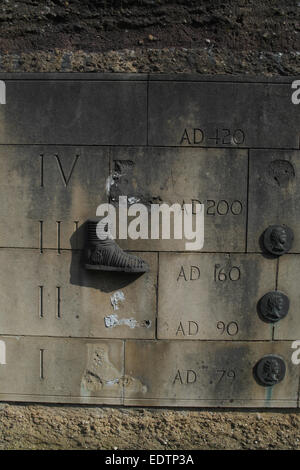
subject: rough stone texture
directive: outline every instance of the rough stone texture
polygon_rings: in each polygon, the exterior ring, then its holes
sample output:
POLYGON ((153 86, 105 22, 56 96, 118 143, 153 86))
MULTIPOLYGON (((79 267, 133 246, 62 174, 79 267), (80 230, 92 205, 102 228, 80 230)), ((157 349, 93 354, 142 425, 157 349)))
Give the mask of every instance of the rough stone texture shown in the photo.
MULTIPOLYGON (((297 0, 245 0, 221 2, 176 0, 155 2, 150 0, 80 1, 19 1, 5 0, 1 6, 0 71, 12 72, 29 71, 166 72, 193 72, 207 74, 232 74, 299 75, 299 26, 297 0)), ((212 411, 125 409, 98 407, 22 405, 2 404, 0 408, 0 449, 160 449, 300 449, 300 413, 275 411, 246 412, 212 411)))
POLYGON ((273 52, 262 50, 251 50, 237 51, 218 49, 211 49, 204 47, 190 49, 181 47, 175 48, 165 47, 161 49, 154 47, 138 49, 125 49, 100 52, 89 52, 81 50, 75 51, 57 48, 46 52, 42 51, 9 53, 4 52, 0 53, 0 71, 11 72, 71 72, 122 72, 187 73, 194 72, 204 74, 247 74, 252 75, 259 74, 268 76, 285 75, 299 75, 299 52, 291 51, 285 52, 279 51, 273 52))
POLYGON ((298 0, 270 0, 264 1, 248 0, 230 1, 190 0, 104 0, 68 1, 62 0, 22 1, 5 0, 1 6, 0 71, 72 71, 153 72, 181 72, 246 74, 287 75, 299 73, 298 41, 299 27, 298 0))
POLYGON ((1 48, 9 50, 19 50, 40 48, 44 50, 62 45, 68 48, 83 48, 89 50, 105 50, 144 45, 148 46, 154 42, 160 47, 164 45, 185 47, 212 43, 231 48, 257 48, 259 44, 264 44, 264 49, 272 51, 276 49, 295 50, 297 38, 297 0, 267 0, 263 2, 252 0, 227 1, 193 0, 87 0, 83 2, 79 0, 49 0, 35 1, 21 0, 17 2, 5 0, 2 6, 1 19, 3 23, 1 33, 3 38, 1 48))
POLYGON ((241 412, 217 411, 171 410, 154 409, 150 411, 146 409, 126 409, 70 406, 66 407, 33 405, 13 405, 4 404, 0 409, 0 449, 129 449, 175 450, 180 449, 300 449, 300 414, 269 411, 261 412, 249 411, 241 412))

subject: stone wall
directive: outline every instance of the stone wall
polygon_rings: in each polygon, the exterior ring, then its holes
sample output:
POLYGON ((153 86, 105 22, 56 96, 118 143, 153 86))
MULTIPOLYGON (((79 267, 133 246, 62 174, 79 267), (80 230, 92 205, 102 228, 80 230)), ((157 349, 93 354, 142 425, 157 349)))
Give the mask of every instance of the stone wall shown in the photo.
MULTIPOLYGON (((299 50, 299 6, 297 1, 259 0, 220 1, 196 0, 121 0, 19 1, 5 0, 1 2, 0 19, 0 72, 37 71, 164 72, 172 73, 188 72, 207 74, 235 74, 300 75, 299 50)), ((265 448, 300 449, 300 416, 297 411, 277 410, 231 410, 148 409, 88 406, 31 405, 6 403, 0 405, 0 449, 165 449, 234 449, 265 448)))

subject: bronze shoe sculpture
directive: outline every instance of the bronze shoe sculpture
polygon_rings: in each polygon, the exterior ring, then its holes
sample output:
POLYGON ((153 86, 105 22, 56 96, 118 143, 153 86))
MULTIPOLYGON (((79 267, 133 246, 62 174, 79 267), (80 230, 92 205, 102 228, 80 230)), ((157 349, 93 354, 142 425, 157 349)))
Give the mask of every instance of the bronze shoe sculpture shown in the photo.
POLYGON ((100 240, 97 235, 96 230, 98 219, 91 219, 87 221, 88 239, 88 245, 86 251, 85 264, 85 268, 91 270, 114 271, 133 273, 143 273, 149 271, 149 265, 142 258, 123 251, 112 238, 108 238, 104 240, 100 240))

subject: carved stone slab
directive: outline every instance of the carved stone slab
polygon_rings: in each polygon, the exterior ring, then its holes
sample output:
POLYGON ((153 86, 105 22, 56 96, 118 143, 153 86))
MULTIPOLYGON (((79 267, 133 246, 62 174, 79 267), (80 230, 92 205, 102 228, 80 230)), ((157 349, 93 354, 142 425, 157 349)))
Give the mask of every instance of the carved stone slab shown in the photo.
POLYGON ((257 306, 260 297, 269 291, 275 289, 276 277, 276 261, 264 258, 259 255, 215 254, 178 254, 164 253, 160 255, 159 276, 158 317, 158 339, 172 339, 195 340, 199 339, 232 341, 237 340, 272 339, 273 326, 262 321, 258 315, 257 306))
POLYGON ((219 341, 215 342, 133 341, 109 340, 61 338, 0 336, 0 372, 1 386, 0 399, 7 400, 21 401, 93 404, 120 404, 142 406, 213 406, 296 407, 299 375, 297 366, 293 365, 290 359, 292 351, 290 342, 241 342, 231 343, 219 341), (272 386, 259 383, 256 375, 258 366, 263 359, 264 363, 258 373, 266 380, 276 379, 277 383, 272 386), (285 369, 277 369, 278 360, 285 369), (126 359, 124 369, 124 350, 126 359))
POLYGON ((241 83, 233 79, 222 81, 218 81, 215 76, 212 80, 199 81, 194 77, 190 80, 160 80, 158 76, 149 86, 149 145, 183 146, 272 148, 299 148, 299 113, 297 107, 291 101, 291 89, 292 77, 285 83, 255 83, 245 80, 241 83))
POLYGON ((156 300, 157 254, 143 254, 143 258, 150 264, 150 272, 143 275, 89 271, 84 269, 80 252, 57 252, 49 250, 41 254, 36 250, 7 250, 0 250, 0 264, 6 268, 1 277, 1 303, 0 328, 1 334, 80 337, 115 338, 154 338, 156 317, 156 300))
POLYGON ((123 400, 123 383, 124 377, 123 362, 124 346, 122 341, 115 340, 111 341, 61 338, 37 337, 24 337, 0 336, 0 344, 1 360, 6 364, 0 363, 0 400, 24 401, 29 402, 86 403, 121 404, 123 400))
POLYGON ((110 81, 98 80, 76 80, 60 78, 58 73, 52 80, 50 75, 45 77, 40 73, 40 80, 10 79, 5 80, 6 86, 6 104, 0 108, 0 144, 31 144, 112 145, 141 145, 146 144, 147 127, 147 84, 144 77, 139 77, 135 80, 130 79, 126 80, 110 76, 110 81))
MULTIPOLYGON (((290 342, 237 342, 209 341, 205 342, 197 341, 190 342, 176 341, 139 342, 130 341, 126 343, 125 364, 125 375, 131 377, 138 377, 143 387, 138 390, 133 386, 125 387, 125 404, 140 406, 204 406, 239 407, 297 407, 299 367, 292 364, 291 359, 292 351, 290 342), (261 358, 271 354, 280 355, 286 366, 286 372, 283 380, 275 385, 267 387, 258 384, 254 374, 254 368, 261 358)), ((263 374, 275 373, 266 366, 263 374)))
POLYGON ((82 248, 84 244, 84 230, 82 226, 88 218, 96 215, 96 210, 99 204, 107 201, 105 188, 106 180, 109 170, 108 150, 104 147, 30 146, 0 146, 0 196, 2 203, 0 207, 0 247, 20 247, 44 249, 49 248, 59 249, 82 248))
MULTIPOLYGON (((204 242, 203 251, 244 251, 246 238, 247 171, 248 163, 247 151, 234 149, 140 148, 114 148, 111 152, 111 169, 112 179, 110 187, 110 201, 117 203, 120 195, 127 195, 129 202, 140 202, 146 205, 166 203, 170 205, 176 203, 182 205, 204 203, 204 242)), ((120 245, 126 249, 132 249, 168 251, 184 251, 186 240, 178 240, 174 239, 168 240, 120 240, 120 245)))

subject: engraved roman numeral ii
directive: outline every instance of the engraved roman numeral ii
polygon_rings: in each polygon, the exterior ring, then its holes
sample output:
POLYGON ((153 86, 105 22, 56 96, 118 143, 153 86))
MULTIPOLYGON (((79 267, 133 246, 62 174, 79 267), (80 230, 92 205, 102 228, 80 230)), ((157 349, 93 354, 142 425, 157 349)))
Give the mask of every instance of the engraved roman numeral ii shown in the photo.
MULTIPOLYGON (((45 286, 43 285, 39 285, 38 288, 38 315, 41 319, 45 317, 46 316, 45 307, 45 286)), ((61 290, 62 292, 61 286, 56 286, 54 291, 54 289, 53 288, 53 292, 55 296, 55 315, 57 319, 60 319, 62 315, 61 308, 61 290)))

